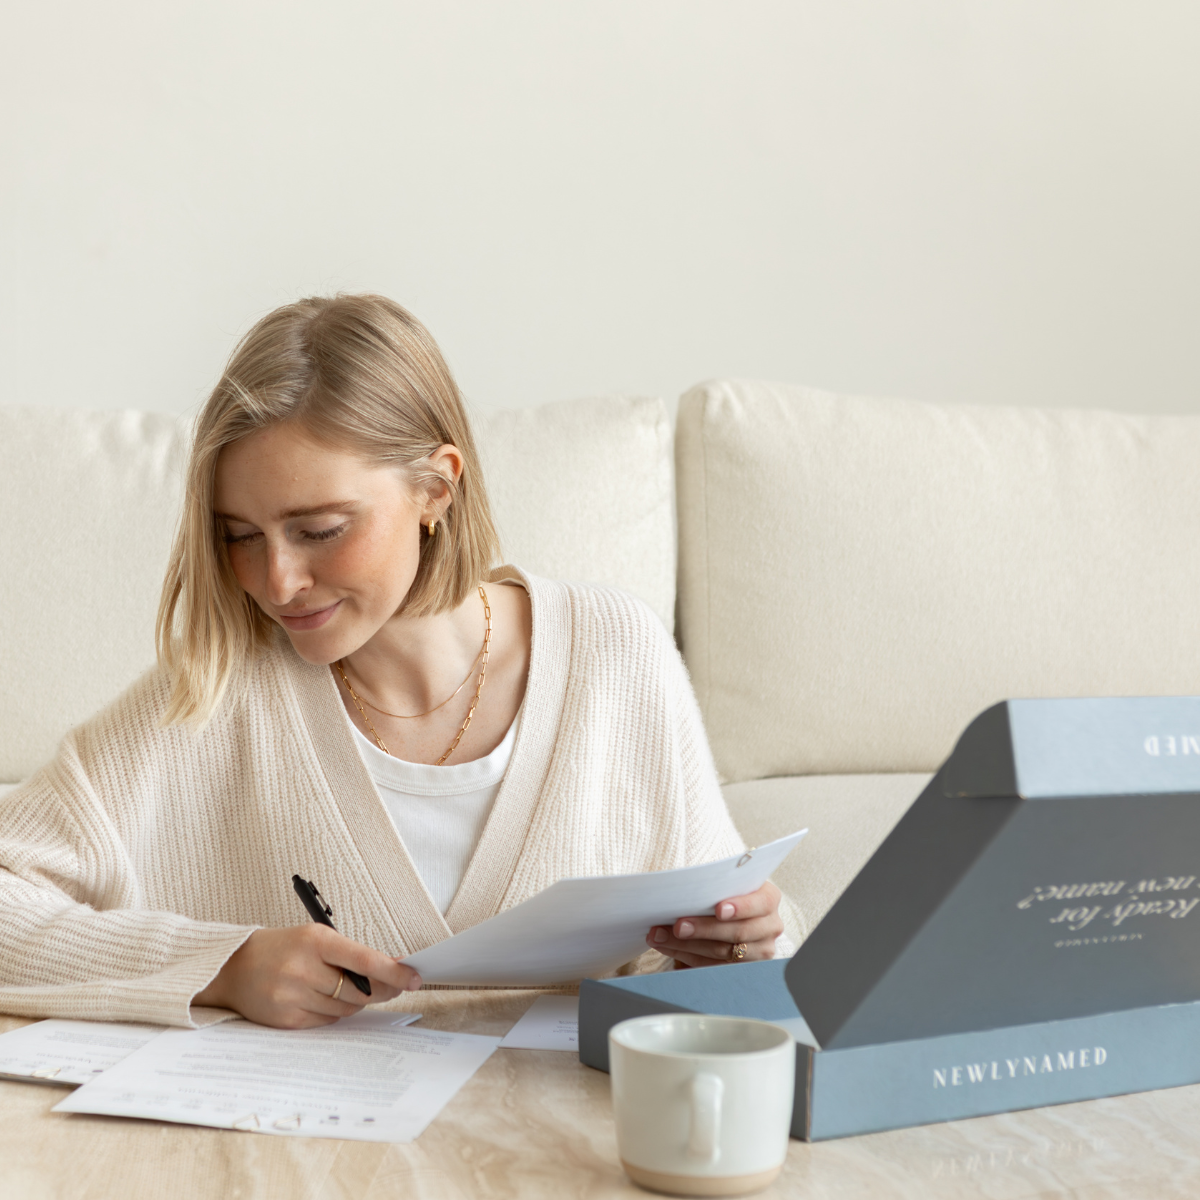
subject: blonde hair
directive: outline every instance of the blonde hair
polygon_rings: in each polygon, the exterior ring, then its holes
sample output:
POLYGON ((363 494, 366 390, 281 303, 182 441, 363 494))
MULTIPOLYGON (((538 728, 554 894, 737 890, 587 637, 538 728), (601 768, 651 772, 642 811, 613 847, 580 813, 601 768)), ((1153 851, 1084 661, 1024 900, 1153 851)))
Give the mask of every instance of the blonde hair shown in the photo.
POLYGON ((421 617, 459 606, 498 556, 498 541, 483 483, 479 459, 460 392, 432 336, 416 318, 395 302, 376 294, 308 298, 277 309, 257 323, 239 343, 197 420, 187 472, 184 505, 163 587, 155 632, 159 661, 170 673, 172 692, 163 723, 205 723, 231 686, 239 689, 252 658, 275 635, 275 625, 237 583, 213 504, 215 470, 222 449, 258 430, 284 422, 296 422, 321 441, 351 449, 373 463, 397 465, 414 488, 440 482, 450 488, 451 502, 432 537, 422 529, 419 568, 400 611, 421 617), (421 462, 444 443, 456 446, 464 457, 462 475, 455 483, 421 462))

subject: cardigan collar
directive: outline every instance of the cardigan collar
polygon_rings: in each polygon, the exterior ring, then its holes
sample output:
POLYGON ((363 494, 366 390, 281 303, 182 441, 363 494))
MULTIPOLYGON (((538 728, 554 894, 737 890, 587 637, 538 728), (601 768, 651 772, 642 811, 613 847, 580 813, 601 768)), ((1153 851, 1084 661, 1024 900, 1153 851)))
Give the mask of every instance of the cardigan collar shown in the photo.
POLYGON ((400 945, 395 953, 411 954, 499 913, 522 853, 530 825, 549 770, 563 710, 569 663, 570 619, 566 590, 531 576, 513 566, 503 566, 489 573, 488 582, 514 582, 528 590, 532 612, 532 643, 523 714, 508 770, 459 888, 445 916, 438 909, 397 832, 353 740, 353 730, 330 669, 305 662, 284 641, 281 647, 304 723, 322 771, 329 799, 337 808, 359 852, 369 880, 392 919, 400 945))

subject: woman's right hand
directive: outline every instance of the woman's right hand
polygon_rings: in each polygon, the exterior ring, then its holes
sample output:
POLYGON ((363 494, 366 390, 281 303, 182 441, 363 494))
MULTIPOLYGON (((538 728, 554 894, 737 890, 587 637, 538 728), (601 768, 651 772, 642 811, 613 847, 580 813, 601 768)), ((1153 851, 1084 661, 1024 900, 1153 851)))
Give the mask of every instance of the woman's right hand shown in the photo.
POLYGON ((228 960, 210 984, 193 998, 193 1005, 229 1008, 250 1020, 267 1026, 294 1029, 327 1025, 358 1012, 365 1004, 389 1001, 405 991, 419 990, 422 980, 413 969, 377 951, 361 945, 323 925, 313 924, 305 926, 257 929, 228 960), (336 1001, 332 998, 344 968, 369 978, 373 995, 366 997, 347 978, 336 1001))

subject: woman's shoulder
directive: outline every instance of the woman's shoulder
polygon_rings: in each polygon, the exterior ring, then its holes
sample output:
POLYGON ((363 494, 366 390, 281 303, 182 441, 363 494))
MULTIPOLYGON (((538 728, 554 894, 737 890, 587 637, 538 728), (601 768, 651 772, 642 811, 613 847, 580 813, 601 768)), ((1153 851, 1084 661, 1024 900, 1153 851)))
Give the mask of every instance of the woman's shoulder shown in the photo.
POLYGON ((170 672, 160 664, 149 668, 90 718, 64 733, 54 755, 5 798, 7 803, 30 802, 45 806, 51 796, 66 804, 85 805, 98 801, 113 813, 119 810, 127 815, 155 793, 156 781, 182 770, 199 779, 211 772, 228 774, 231 763, 243 758, 253 709, 271 719, 278 715, 281 675, 290 669, 282 647, 270 646, 260 651, 249 665, 244 687, 224 698, 208 721, 200 726, 166 722, 172 691, 170 672))
POLYGON ((127 784, 130 773, 158 757, 158 748, 170 734, 162 725, 170 696, 170 681, 167 672, 158 665, 145 671, 115 697, 90 717, 64 734, 53 757, 30 776, 26 784, 36 792, 49 787, 50 791, 61 796, 86 794, 90 788, 84 781, 111 777, 127 784))
POLYGON ((260 649, 248 664, 242 686, 227 693, 209 720, 201 728, 166 722, 172 694, 172 681, 168 669, 160 663, 149 668, 92 717, 70 732, 68 738, 80 753, 105 747, 129 753, 135 746, 167 745, 181 740, 196 746, 229 723, 237 721, 247 701, 256 695, 273 693, 272 677, 289 668, 288 657, 283 648, 273 643, 260 649))
POLYGON ((553 633, 557 625, 575 641, 597 639, 604 642, 643 643, 656 648, 675 647, 670 634, 659 617, 646 602, 629 592, 611 585, 542 578, 515 566, 504 566, 492 573, 492 581, 518 583, 528 591, 533 608, 535 631, 553 633))
POLYGON ((78 734, 92 732, 110 735, 115 729, 137 727, 156 728, 160 726, 170 698, 171 686, 169 674, 163 666, 157 664, 144 672, 91 718, 77 729, 78 734))

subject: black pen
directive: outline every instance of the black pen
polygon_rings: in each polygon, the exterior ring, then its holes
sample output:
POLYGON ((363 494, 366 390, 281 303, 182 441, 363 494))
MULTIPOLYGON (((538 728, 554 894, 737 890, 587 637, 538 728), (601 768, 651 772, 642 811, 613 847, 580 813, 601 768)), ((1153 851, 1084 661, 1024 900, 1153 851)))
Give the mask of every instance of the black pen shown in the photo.
MULTIPOLYGON (((332 910, 311 881, 306 881, 298 875, 293 875, 292 881, 295 892, 314 921, 333 929, 333 924, 331 920, 332 910)), ((372 994, 370 983, 368 979, 348 969, 343 969, 345 975, 360 992, 368 996, 372 994)))

